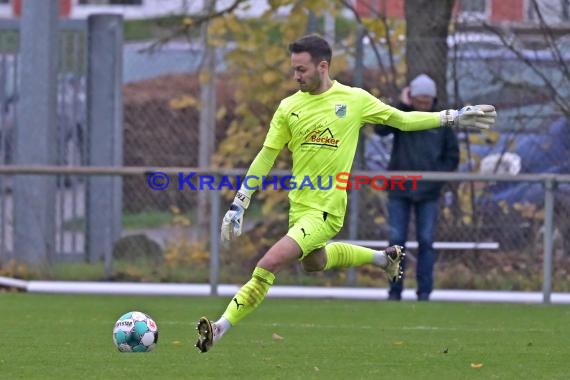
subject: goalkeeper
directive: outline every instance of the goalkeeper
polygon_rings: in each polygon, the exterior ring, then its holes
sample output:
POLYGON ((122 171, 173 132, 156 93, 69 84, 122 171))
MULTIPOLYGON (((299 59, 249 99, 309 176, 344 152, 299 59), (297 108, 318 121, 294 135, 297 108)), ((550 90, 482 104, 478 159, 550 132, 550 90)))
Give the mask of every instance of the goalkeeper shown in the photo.
MULTIPOLYGON (((382 268, 393 282, 402 276, 401 263, 404 256, 403 247, 392 246, 380 251, 344 243, 327 243, 336 236, 342 227, 347 203, 347 191, 336 189, 336 175, 341 172, 350 172, 358 142, 359 130, 364 124, 386 124, 405 131, 411 131, 459 126, 487 129, 494 124, 496 117, 495 108, 490 105, 471 106, 458 110, 446 110, 438 112, 403 112, 385 104, 363 89, 350 87, 331 79, 329 75, 332 53, 326 40, 313 34, 301 38, 289 45, 292 70, 300 91, 282 100, 273 117, 262 148, 253 161, 246 175, 261 179, 269 173, 281 149, 286 145, 292 153, 292 178, 310 177, 312 184, 323 178, 332 178, 332 186, 327 190, 306 188, 294 189, 289 192, 290 207, 288 232, 267 251, 254 268, 251 279, 239 289, 220 318, 214 322, 203 316, 197 323, 198 339, 196 346, 201 352, 206 352, 231 328, 260 305, 280 270, 298 259, 306 271, 311 272, 373 264, 382 268)), ((248 188, 241 186, 222 221, 221 238, 226 243, 241 234, 244 214, 250 203, 255 185, 248 181, 248 188)))

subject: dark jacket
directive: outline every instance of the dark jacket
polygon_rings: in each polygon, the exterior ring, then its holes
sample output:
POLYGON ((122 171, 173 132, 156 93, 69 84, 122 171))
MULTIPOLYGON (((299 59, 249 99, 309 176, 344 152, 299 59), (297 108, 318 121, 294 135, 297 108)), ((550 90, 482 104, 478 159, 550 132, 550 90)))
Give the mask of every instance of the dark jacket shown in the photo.
MULTIPOLYGON (((379 125, 374 128, 376 133, 382 136, 394 133, 393 146, 387 170, 398 171, 440 171, 451 172, 457 169, 459 161, 459 152, 457 136, 452 128, 438 128, 420 131, 405 132, 389 126, 379 125)), ((405 184, 405 190, 401 190, 397 187, 389 192, 391 197, 404 197, 416 200, 437 199, 444 184, 440 181, 417 181, 417 188, 413 191, 411 180, 407 180, 405 184)), ((411 106, 400 103, 397 108, 406 112, 415 111, 411 106)))

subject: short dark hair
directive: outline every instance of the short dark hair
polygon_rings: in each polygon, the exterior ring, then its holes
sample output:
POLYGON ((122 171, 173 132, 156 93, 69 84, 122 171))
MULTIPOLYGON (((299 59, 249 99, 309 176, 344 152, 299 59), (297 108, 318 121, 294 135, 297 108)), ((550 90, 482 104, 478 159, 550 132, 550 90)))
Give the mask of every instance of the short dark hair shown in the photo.
POLYGON ((316 64, 324 60, 330 65, 332 57, 332 52, 331 48, 329 44, 325 39, 320 36, 316 34, 312 34, 301 37, 297 40, 289 45, 289 53, 299 53, 306 52, 310 54, 312 61, 316 64))

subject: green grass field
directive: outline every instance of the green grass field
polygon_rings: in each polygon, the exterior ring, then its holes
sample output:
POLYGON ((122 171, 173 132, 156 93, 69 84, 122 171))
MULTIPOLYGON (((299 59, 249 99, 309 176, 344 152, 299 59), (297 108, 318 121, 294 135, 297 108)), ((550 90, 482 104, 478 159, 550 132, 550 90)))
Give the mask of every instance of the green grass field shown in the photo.
POLYGON ((211 352, 200 355, 193 346, 195 340, 194 321, 203 314, 216 318, 225 308, 228 298, 204 298, 25 294, 21 293, 0 293, 0 379, 338 379, 568 379, 570 375, 570 308, 562 306, 499 304, 432 303, 364 301, 267 299, 260 308, 227 334, 211 352), (120 353, 113 346, 111 334, 115 320, 128 310, 142 310, 154 318, 160 329, 159 343, 154 351, 142 354, 120 353))

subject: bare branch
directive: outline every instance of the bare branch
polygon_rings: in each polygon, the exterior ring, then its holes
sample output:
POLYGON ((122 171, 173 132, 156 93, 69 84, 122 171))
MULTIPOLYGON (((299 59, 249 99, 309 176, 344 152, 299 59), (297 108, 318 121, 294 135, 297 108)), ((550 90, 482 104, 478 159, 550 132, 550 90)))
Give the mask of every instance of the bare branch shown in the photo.
POLYGON ((166 36, 159 38, 143 50, 144 51, 152 52, 172 40, 181 37, 185 37, 190 41, 190 32, 199 28, 203 25, 217 18, 233 13, 239 5, 247 1, 248 0, 234 0, 234 2, 227 7, 218 11, 208 12, 191 16, 185 18, 182 26, 174 30, 166 36))
MULTIPOLYGON (((370 45, 375 56, 377 60, 380 70, 382 74, 384 83, 393 83, 389 79, 387 74, 387 70, 384 64, 381 56, 376 45, 372 42, 375 42, 367 28, 363 27, 364 35, 371 41, 370 45)), ((341 2, 343 6, 344 6, 352 12, 356 20, 360 25, 364 26, 363 22, 355 7, 352 5, 350 0, 342 0, 341 2)), ((393 92, 385 88, 385 93, 390 93, 393 92)))
POLYGON ((504 46, 510 51, 515 54, 517 58, 533 71, 536 75, 540 77, 546 87, 553 96, 555 102, 561 109, 565 115, 570 115, 570 104, 567 104, 563 96, 545 74, 538 69, 535 64, 516 47, 513 41, 508 41, 504 34, 495 27, 486 22, 482 23, 482 25, 485 29, 496 35, 504 46))
POLYGON ((388 53, 389 61, 389 68, 391 71, 391 77, 390 86, 393 91, 397 94, 397 86, 396 82, 397 74, 394 59, 393 47, 391 41, 391 35, 387 17, 385 12, 379 15, 377 11, 378 18, 383 22, 385 33, 385 38, 387 42, 388 53))
POLYGON ((209 12, 205 14, 196 16, 197 17, 192 18, 193 24, 196 26, 202 25, 203 23, 208 22, 212 20, 234 12, 240 4, 245 2, 248 0, 234 0, 234 2, 228 7, 217 12, 209 12))
POLYGON ((550 49, 552 50, 555 57, 566 78, 570 79, 570 71, 557 45, 551 28, 547 24, 540 9, 536 0, 531 0, 532 5, 538 17, 540 24, 540 28, 545 32, 550 49))

